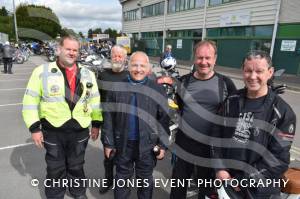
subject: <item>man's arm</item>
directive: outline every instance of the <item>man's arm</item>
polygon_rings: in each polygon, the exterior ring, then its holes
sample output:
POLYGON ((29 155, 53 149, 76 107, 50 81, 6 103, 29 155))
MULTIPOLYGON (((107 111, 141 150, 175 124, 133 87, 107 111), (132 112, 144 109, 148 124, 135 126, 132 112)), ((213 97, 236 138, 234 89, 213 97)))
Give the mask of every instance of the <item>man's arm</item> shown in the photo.
POLYGON ((41 68, 39 67, 34 70, 28 82, 26 90, 23 99, 23 104, 22 113, 24 121, 27 127, 32 134, 32 138, 35 144, 39 147, 43 147, 43 133, 42 133, 40 125, 41 125, 39 115, 39 111, 40 99, 42 95, 42 91, 40 83, 40 72, 41 68))
MULTIPOLYGON (((106 93, 106 97, 105 102, 107 102, 103 104, 103 111, 104 121, 102 129, 101 137, 101 141, 104 147, 107 148, 111 149, 115 149, 114 136, 114 130, 113 126, 114 120, 114 112, 115 104, 113 91, 109 91, 106 93)), ((110 152, 111 151, 106 152, 109 154, 110 152)))
MULTIPOLYGON (((260 161, 256 162, 256 166, 258 173, 263 175, 266 178, 280 178, 284 172, 288 169, 288 166, 290 162, 290 155, 289 150, 290 150, 295 133, 296 125, 296 117, 293 111, 290 109, 283 114, 283 118, 281 118, 277 126, 277 130, 273 134, 267 147, 268 151, 276 158, 270 161, 270 158, 264 156, 260 161)), ((250 177, 255 178, 255 174, 250 174, 250 177)))

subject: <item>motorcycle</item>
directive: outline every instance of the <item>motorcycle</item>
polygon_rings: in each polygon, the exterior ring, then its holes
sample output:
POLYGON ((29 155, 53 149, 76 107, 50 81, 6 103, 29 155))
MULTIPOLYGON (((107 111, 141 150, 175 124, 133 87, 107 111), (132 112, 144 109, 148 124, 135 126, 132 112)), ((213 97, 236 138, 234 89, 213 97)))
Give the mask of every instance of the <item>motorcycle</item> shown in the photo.
POLYGON ((56 56, 55 49, 52 47, 48 47, 44 50, 46 50, 46 55, 49 61, 50 62, 54 62, 56 60, 56 56))
POLYGON ((170 131, 169 142, 170 145, 174 143, 178 127, 178 106, 175 99, 176 98, 177 84, 177 80, 180 78, 179 73, 176 68, 176 63, 177 65, 176 59, 172 57, 167 57, 160 63, 161 69, 161 71, 157 73, 157 83, 162 85, 165 89, 168 99, 168 103, 170 110, 169 114, 171 119, 170 122, 169 127, 170 131))
POLYGON ((90 70, 95 73, 96 77, 98 77, 98 74, 104 69, 103 65, 105 61, 105 59, 101 57, 97 56, 99 55, 91 54, 93 55, 87 55, 85 59, 84 60, 80 60, 79 62, 90 70))

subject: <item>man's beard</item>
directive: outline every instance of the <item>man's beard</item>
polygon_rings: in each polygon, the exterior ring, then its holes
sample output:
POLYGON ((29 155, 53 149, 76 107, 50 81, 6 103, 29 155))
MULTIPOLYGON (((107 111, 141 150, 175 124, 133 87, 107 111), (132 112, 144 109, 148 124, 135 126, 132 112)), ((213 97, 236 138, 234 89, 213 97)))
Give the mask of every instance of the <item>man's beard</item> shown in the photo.
POLYGON ((119 62, 113 62, 111 68, 112 66, 112 70, 115 72, 119 72, 123 70, 124 68, 124 64, 119 62))

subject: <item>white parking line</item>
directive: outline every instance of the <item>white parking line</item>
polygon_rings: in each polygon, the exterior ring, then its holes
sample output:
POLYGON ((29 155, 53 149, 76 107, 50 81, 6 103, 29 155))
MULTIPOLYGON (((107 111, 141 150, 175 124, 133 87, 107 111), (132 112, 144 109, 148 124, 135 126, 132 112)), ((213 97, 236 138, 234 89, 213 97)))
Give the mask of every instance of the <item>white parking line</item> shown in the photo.
POLYGON ((31 142, 30 143, 26 143, 22 144, 14 145, 3 147, 0 148, 0 150, 10 149, 24 146, 32 145, 35 143, 31 142))
POLYGON ((11 106, 15 106, 22 105, 22 103, 16 103, 14 104, 0 104, 0 107, 11 106))
MULTIPOLYGON (((29 75, 33 73, 31 72, 25 73, 21 73, 15 72, 13 73, 14 77, 16 75, 29 75)), ((12 75, 2 74, 0 76, 2 77, 6 76, 10 76, 12 75)))
POLYGON ((0 91, 7 91, 20 90, 25 90, 27 88, 10 88, 8 89, 0 89, 0 91))
POLYGON ((4 82, 17 81, 28 81, 28 79, 10 79, 8 80, 0 80, 0 82, 4 82))

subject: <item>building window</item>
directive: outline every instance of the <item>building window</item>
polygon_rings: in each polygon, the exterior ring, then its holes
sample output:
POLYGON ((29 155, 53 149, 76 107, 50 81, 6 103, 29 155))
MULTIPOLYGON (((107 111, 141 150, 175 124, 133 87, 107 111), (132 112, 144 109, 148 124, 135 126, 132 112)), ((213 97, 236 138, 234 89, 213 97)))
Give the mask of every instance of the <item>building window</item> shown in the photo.
POLYGON ((153 4, 148 6, 143 7, 142 10, 142 17, 144 18, 154 16, 163 15, 164 13, 164 2, 160 2, 160 3, 153 4))
POLYGON ((222 0, 210 0, 209 3, 209 5, 213 6, 216 5, 222 4, 222 0))
POLYGON ((233 2, 237 1, 241 1, 239 0, 210 0, 209 3, 210 6, 213 6, 225 3, 233 2))
POLYGON ((176 0, 169 0, 168 3, 168 12, 170 13, 174 13, 175 11, 176 6, 175 8, 176 0))
POLYGON ((261 50, 269 53, 270 52, 271 44, 271 40, 252 40, 250 44, 250 50, 261 50))
POLYGON ((124 12, 124 21, 132 21, 137 20, 137 15, 138 9, 134 9, 136 10, 132 10, 130 11, 124 12))
POLYGON ((155 38, 162 37, 163 36, 163 32, 162 31, 159 31, 155 32, 142 32, 141 35, 142 33, 142 38, 155 38))
POLYGON ((195 0, 195 6, 196 8, 203 7, 204 7, 205 1, 206 0, 195 0))
POLYGON ((168 12, 171 13, 187 10, 193 9, 195 8, 204 7, 205 0, 169 0, 168 3, 168 12))
POLYGON ((271 25, 268 25, 264 26, 243 26, 229 27, 215 28, 211 28, 207 30, 207 35, 210 37, 272 37, 273 30, 273 26, 271 25))
MULTIPOLYGON (((191 9, 195 8, 195 0, 190 0, 189 1, 189 8, 191 9)), ((196 0, 197 1, 199 0, 196 0)))
POLYGON ((272 36, 273 32, 273 26, 255 26, 254 35, 257 36, 272 36))

